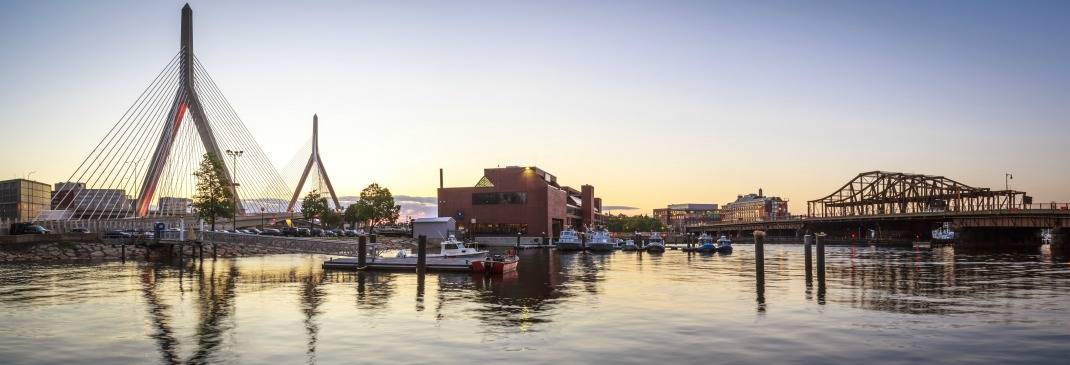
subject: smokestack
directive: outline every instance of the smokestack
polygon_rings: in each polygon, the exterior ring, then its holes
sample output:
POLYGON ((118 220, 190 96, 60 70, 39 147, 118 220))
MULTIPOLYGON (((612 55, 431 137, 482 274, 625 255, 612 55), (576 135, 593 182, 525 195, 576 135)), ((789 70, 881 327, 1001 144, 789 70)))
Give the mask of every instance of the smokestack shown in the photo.
POLYGON ((439 172, 440 188, 444 188, 443 175, 443 168, 441 168, 440 167, 439 172))
POLYGON ((760 197, 764 197, 762 188, 759 188, 758 192, 758 196, 760 197))

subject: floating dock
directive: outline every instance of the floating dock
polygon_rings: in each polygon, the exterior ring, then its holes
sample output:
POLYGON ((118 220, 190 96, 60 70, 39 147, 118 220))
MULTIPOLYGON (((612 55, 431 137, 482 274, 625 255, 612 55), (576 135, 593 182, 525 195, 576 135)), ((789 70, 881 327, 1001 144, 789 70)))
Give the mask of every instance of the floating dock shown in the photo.
MULTIPOLYGON (((417 257, 393 258, 387 258, 378 257, 370 259, 365 263, 364 270, 379 270, 412 271, 416 270, 417 262, 417 257)), ((442 271, 465 272, 471 271, 470 263, 475 258, 438 258, 428 257, 426 260, 426 269, 429 271, 442 271)), ((337 258, 323 262, 323 269, 351 270, 359 270, 357 258, 337 258)))

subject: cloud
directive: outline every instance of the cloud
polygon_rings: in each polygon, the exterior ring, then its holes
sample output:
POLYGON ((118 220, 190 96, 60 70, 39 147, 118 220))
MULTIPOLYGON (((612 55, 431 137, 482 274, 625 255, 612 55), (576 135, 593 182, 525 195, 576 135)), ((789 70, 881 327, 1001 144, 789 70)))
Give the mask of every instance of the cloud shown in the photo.
POLYGON ((637 210, 640 208, 629 206, 603 206, 602 209, 603 211, 622 210, 637 210))

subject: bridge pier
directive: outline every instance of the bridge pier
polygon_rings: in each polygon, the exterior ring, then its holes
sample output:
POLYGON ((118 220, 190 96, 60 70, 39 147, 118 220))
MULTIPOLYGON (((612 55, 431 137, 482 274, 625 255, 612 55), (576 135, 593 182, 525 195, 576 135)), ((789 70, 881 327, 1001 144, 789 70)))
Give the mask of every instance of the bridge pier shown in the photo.
POLYGON ((1041 234, 1041 230, 1036 228, 998 228, 976 227, 967 227, 958 230, 958 236, 954 244, 955 248, 1036 248, 1043 244, 1041 234))

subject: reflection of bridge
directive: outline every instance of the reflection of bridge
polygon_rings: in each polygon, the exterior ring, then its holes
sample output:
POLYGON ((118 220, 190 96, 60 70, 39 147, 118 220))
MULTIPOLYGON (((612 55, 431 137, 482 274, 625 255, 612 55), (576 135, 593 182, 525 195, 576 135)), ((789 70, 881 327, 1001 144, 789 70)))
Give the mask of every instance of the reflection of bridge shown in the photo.
POLYGON ((931 230, 947 223, 958 232, 963 242, 998 244, 1021 243, 1040 243, 1041 229, 1053 229, 1056 238, 1062 238, 1070 224, 1070 211, 1067 204, 1032 204, 1032 199, 1023 192, 971 187, 941 176, 874 171, 860 174, 838 190, 820 199, 808 201, 808 215, 779 220, 728 222, 690 226, 687 231, 719 233, 741 236, 757 230, 764 230, 775 236, 799 236, 805 232, 825 231, 833 240, 854 242, 871 241, 906 242, 931 239, 931 230))

